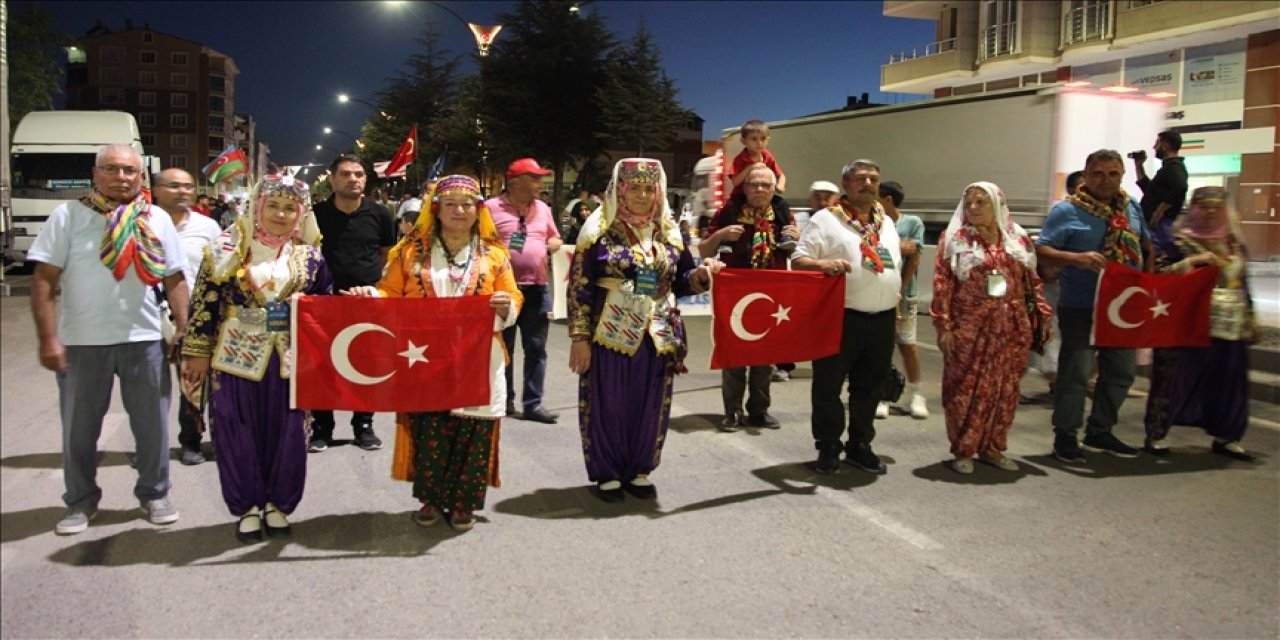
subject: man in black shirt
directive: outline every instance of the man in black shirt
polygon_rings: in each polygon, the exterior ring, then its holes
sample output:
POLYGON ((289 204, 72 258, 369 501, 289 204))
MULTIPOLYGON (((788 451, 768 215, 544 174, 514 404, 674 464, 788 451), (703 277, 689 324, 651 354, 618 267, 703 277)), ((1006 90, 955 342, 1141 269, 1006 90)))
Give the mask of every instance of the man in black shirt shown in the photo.
MULTIPOLYGON (((316 221, 323 236, 321 250, 333 279, 335 293, 357 286, 373 286, 380 280, 388 252, 397 239, 394 219, 388 210, 363 194, 367 177, 361 158, 351 155, 342 155, 331 164, 329 181, 334 195, 314 207, 316 221)), ((335 425, 333 411, 312 410, 312 431, 309 452, 326 451, 332 438, 335 425)), ((373 413, 355 412, 351 418, 355 444, 366 450, 380 449, 383 444, 372 429, 373 413)))
POLYGON ((1153 178, 1148 178, 1143 165, 1146 159, 1145 151, 1136 151, 1130 154, 1130 158, 1134 161, 1137 179, 1136 183, 1143 192, 1140 205, 1149 226, 1155 231, 1162 219, 1166 219, 1169 225, 1181 211, 1188 187, 1188 176, 1183 157, 1177 156, 1183 141, 1180 134, 1170 129, 1159 133, 1153 148, 1156 158, 1162 161, 1162 165, 1153 178))

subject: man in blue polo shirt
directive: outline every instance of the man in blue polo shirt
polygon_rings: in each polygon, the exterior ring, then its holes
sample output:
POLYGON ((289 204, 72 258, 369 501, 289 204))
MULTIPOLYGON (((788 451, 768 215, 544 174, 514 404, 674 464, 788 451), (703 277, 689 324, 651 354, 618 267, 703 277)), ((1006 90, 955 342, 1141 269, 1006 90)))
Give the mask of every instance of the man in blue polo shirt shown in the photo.
POLYGON ((1120 186, 1125 171, 1121 154, 1104 148, 1087 156, 1083 184, 1079 190, 1051 208, 1037 242, 1037 256, 1049 266, 1061 266, 1059 316, 1061 343, 1052 422, 1055 433, 1054 456, 1066 462, 1085 462, 1080 448, 1124 458, 1136 457, 1137 451, 1111 434, 1121 406, 1136 374, 1133 349, 1093 348, 1090 343, 1094 299, 1098 276, 1109 260, 1137 268, 1144 266, 1143 252, 1151 240, 1140 207, 1120 186), (1096 351, 1099 375, 1083 442, 1077 443, 1077 434, 1084 417, 1086 386, 1096 351))

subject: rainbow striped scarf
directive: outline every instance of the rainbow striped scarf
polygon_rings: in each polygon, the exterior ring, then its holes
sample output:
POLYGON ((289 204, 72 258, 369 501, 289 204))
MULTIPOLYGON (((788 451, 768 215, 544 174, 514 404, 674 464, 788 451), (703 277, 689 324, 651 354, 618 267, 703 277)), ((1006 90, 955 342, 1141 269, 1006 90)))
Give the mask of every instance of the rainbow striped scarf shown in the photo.
POLYGON ((1130 227, 1127 211, 1127 203, 1131 200, 1122 188, 1111 203, 1104 203, 1097 199, 1080 187, 1069 199, 1074 205, 1107 223, 1103 254, 1109 260, 1123 264, 1138 265, 1142 264, 1142 257, 1139 234, 1130 227))
POLYGON ((148 286, 154 286, 163 279, 165 268, 165 257, 162 244, 150 227, 151 206, 141 192, 130 201, 122 204, 108 198, 95 190, 92 196, 81 199, 81 203, 102 215, 108 221, 100 251, 100 261, 110 270, 117 281, 122 280, 132 264, 140 280, 148 286))

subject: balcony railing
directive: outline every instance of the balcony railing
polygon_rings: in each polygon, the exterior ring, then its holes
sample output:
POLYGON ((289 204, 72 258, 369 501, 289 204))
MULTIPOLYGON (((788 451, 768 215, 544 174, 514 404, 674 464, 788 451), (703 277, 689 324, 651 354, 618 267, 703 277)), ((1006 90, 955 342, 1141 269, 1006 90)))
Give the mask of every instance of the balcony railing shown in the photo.
POLYGON ((1017 49, 1017 23, 1012 22, 993 25, 983 30, 979 56, 980 61, 996 56, 1014 53, 1017 49))
POLYGON ((1087 41, 1109 38, 1112 32, 1112 17, 1110 8, 1111 2, 1102 2, 1074 8, 1063 17, 1061 44, 1063 47, 1087 41))
POLYGON ((891 65, 914 59, 927 57, 954 50, 956 46, 956 39, 953 38, 945 40, 939 41, 916 47, 911 50, 890 54, 888 64, 891 65))
POLYGON ((1142 7, 1166 2, 1169 0, 1128 0, 1127 4, 1127 8, 1131 10, 1142 7))

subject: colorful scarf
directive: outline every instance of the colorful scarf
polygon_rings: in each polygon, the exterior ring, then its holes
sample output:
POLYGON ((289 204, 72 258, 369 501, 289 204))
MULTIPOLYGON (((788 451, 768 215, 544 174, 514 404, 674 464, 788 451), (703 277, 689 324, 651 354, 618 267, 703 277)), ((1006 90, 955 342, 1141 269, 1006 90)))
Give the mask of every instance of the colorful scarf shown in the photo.
POLYGON ((773 232, 774 211, 770 205, 761 210, 748 211, 748 207, 744 204, 737 221, 738 223, 751 226, 753 230, 750 247, 750 263, 752 269, 765 269, 769 267, 771 258, 776 245, 773 232))
POLYGON ((90 197, 81 198, 81 203, 97 212, 107 220, 107 227, 100 250, 100 261, 110 270, 117 281, 122 280, 132 264, 141 281, 148 286, 154 286, 164 278, 165 256, 161 242, 151 229, 149 220, 152 207, 141 192, 127 203, 118 203, 95 190, 90 197))
POLYGON ((847 210, 855 210, 846 198, 842 197, 839 202, 830 208, 861 237, 861 250, 862 266, 878 273, 884 273, 884 264, 876 249, 879 243, 879 233, 883 220, 884 213, 877 204, 869 214, 870 223, 864 223, 857 216, 849 214, 847 210))
POLYGON ((1107 226, 1103 254, 1108 260, 1124 264, 1140 264, 1142 260, 1138 234, 1131 228, 1127 213, 1128 195, 1121 189, 1112 203, 1103 203, 1086 192, 1083 188, 1079 188, 1069 199, 1075 206, 1106 222, 1107 226))

